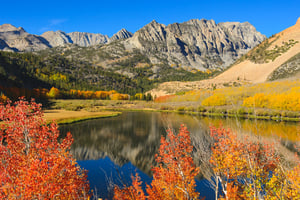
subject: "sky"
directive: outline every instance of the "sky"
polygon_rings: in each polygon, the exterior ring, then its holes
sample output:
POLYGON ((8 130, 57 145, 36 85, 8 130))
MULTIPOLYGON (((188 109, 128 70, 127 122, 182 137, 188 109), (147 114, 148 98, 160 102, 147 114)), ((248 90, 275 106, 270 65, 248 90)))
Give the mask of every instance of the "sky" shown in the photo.
POLYGON ((131 32, 135 32, 153 20, 166 25, 174 23, 181 23, 193 19, 213 19, 216 23, 223 22, 248 22, 255 26, 257 30, 268 37, 281 31, 295 24, 300 15, 300 0, 230 0, 205 0, 195 0, 191 1, 185 0, 150 0, 146 1, 142 0, 109 0, 104 1, 86 0, 75 0, 71 1, 65 0, 38 1, 24 0, 0 0, 1 9, 0 14, 0 24, 11 24, 17 27, 23 27, 27 32, 38 35, 51 30, 55 31, 60 30, 67 33, 77 31, 82 32, 99 33, 111 36, 115 33, 124 28, 131 32))

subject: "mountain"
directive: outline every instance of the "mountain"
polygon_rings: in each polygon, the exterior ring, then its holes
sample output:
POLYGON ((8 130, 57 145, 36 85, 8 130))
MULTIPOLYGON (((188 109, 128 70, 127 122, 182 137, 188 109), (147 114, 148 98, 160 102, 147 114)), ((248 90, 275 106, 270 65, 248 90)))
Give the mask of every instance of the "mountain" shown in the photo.
POLYGON ((204 20, 193 19, 183 23, 175 23, 167 26, 159 23, 154 20, 135 33, 132 38, 129 38, 125 43, 126 48, 131 49, 135 48, 139 49, 148 56, 152 63, 157 63, 166 60, 171 65, 175 66, 190 67, 202 70, 207 69, 223 68, 231 64, 242 55, 246 53, 252 48, 263 41, 266 37, 257 31, 252 25, 247 22, 243 23, 235 22, 228 22, 216 24, 214 20, 204 20))
POLYGON ((87 46, 91 46, 100 44, 104 44, 108 42, 108 36, 100 34, 87 33, 83 32, 73 32, 68 34, 71 39, 73 42, 73 44, 77 44, 77 45, 85 47, 87 46))
POLYGON ((295 25, 286 29, 281 32, 274 35, 266 40, 239 59, 229 69, 212 79, 192 82, 169 82, 160 84, 156 89, 152 91, 153 95, 159 96, 184 90, 191 90, 199 88, 209 88, 213 85, 216 87, 224 87, 224 85, 234 85, 234 83, 242 84, 247 83, 258 83, 281 78, 300 77, 300 69, 299 65, 300 61, 300 17, 295 25))
POLYGON ((122 29, 115 34, 110 38, 109 37, 109 41, 113 41, 117 40, 126 39, 132 37, 133 35, 132 33, 123 28, 124 29, 122 29))
POLYGON ((27 33, 22 27, 17 28, 9 24, 4 24, 0 26, 0 49, 2 50, 15 51, 37 51, 42 50, 48 48, 50 48, 50 46, 46 40, 42 37, 35 35, 27 33))
POLYGON ((72 43, 70 36, 65 33, 61 31, 55 31, 57 32, 52 31, 48 31, 44 33, 40 36, 46 39, 51 47, 62 46, 66 44, 72 43))

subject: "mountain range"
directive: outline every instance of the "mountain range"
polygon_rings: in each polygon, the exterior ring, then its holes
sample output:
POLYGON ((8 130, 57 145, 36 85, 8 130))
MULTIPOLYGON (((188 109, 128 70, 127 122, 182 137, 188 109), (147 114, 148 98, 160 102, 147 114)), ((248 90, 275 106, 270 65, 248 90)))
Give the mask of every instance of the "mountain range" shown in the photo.
MULTIPOLYGON (((166 25, 158 23, 154 20, 133 34, 125 29, 123 29, 109 38, 107 35, 91 33, 79 32, 66 33, 62 31, 49 31, 44 33, 40 36, 28 33, 21 27, 17 28, 9 24, 0 25, 0 50, 20 52, 27 51, 38 51, 56 47, 62 47, 71 48, 67 45, 76 45, 82 47, 86 47, 101 46, 101 50, 110 54, 113 53, 112 57, 120 57, 119 53, 115 46, 123 46, 122 53, 129 52, 138 51, 149 59, 152 64, 166 63, 175 68, 182 68, 190 71, 194 69, 198 70, 215 69, 222 69, 228 66, 255 46, 267 38, 260 33, 248 22, 241 23, 237 22, 226 22, 216 24, 214 20, 199 19, 193 19, 186 22, 166 25), (109 45, 112 44, 118 43, 118 45, 109 45)), ((110 59, 105 59, 105 62, 95 60, 94 55, 93 60, 99 65, 106 65, 110 59)))
POLYGON ((62 31, 48 31, 39 36, 28 33, 21 27, 18 28, 10 24, 4 24, 0 26, 0 49, 6 51, 37 51, 58 46, 62 46, 66 44, 75 44, 80 46, 85 47, 96 45, 103 44, 120 39, 125 39, 132 36, 132 34, 124 28, 115 34, 110 38, 106 35, 90 33, 82 32, 76 32, 66 33, 62 31))

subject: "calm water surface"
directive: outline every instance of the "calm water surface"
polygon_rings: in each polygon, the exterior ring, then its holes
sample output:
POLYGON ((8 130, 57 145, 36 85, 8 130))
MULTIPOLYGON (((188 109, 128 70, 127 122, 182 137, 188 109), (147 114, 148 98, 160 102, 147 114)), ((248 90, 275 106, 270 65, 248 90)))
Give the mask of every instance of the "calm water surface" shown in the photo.
MULTIPOLYGON (((138 173, 144 182, 151 183, 151 166, 155 165, 154 156, 160 144, 160 139, 161 135, 165 135, 167 127, 178 131, 180 124, 185 124, 192 135, 203 141, 209 137, 209 126, 213 125, 218 126, 222 125, 239 133, 245 133, 252 134, 256 137, 276 138, 281 138, 281 142, 287 147, 299 138, 300 130, 299 123, 279 123, 267 121, 258 121, 217 118, 209 118, 171 113, 137 112, 127 112, 117 117, 100 119, 87 121, 69 125, 60 126, 60 131, 64 134, 70 131, 74 138, 74 143, 71 150, 81 167, 88 170, 88 177, 91 187, 98 196, 104 198, 111 198, 112 184, 122 185, 131 183, 130 175, 138 173)), ((214 199, 214 193, 206 180, 199 180, 197 182, 197 189, 200 193, 200 196, 206 196, 206 199, 214 199)))

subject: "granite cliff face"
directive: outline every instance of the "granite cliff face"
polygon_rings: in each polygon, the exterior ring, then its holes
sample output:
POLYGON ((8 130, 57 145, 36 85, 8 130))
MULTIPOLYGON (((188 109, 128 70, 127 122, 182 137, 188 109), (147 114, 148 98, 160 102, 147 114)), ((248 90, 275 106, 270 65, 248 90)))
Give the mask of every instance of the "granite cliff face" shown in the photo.
POLYGON ((176 23, 166 26, 153 21, 145 26, 134 34, 132 38, 128 39, 125 44, 127 48, 136 48, 140 49, 147 54, 153 63, 159 62, 163 59, 167 60, 170 65, 191 67, 199 69, 210 68, 224 67, 229 65, 252 48, 263 41, 266 37, 257 31, 252 25, 247 22, 243 23, 233 22, 228 22, 216 24, 213 20, 203 20, 194 19, 183 23, 176 23))
POLYGON ((52 47, 62 46, 66 44, 76 44, 83 47, 91 46, 100 44, 104 44, 108 42, 108 36, 100 34, 87 33, 83 32, 72 32, 67 34, 67 33, 60 31, 52 32, 54 31, 50 31, 43 33, 41 36, 45 38, 49 43, 52 47))
POLYGON ((73 44, 77 44, 77 45, 85 47, 90 46, 98 45, 99 44, 103 44, 107 43, 109 38, 108 37, 107 35, 97 34, 81 32, 73 32, 68 34, 73 42, 73 44))
POLYGON ((47 41, 42 37, 34 35, 28 33, 21 27, 17 28, 9 24, 4 24, 0 26, 0 48, 1 50, 14 51, 36 51, 45 49, 50 47, 47 41))
POLYGON ((55 31, 57 32, 52 31, 48 31, 44 33, 40 36, 46 39, 51 47, 62 46, 66 44, 72 43, 72 41, 70 37, 65 33, 61 31, 55 31))

